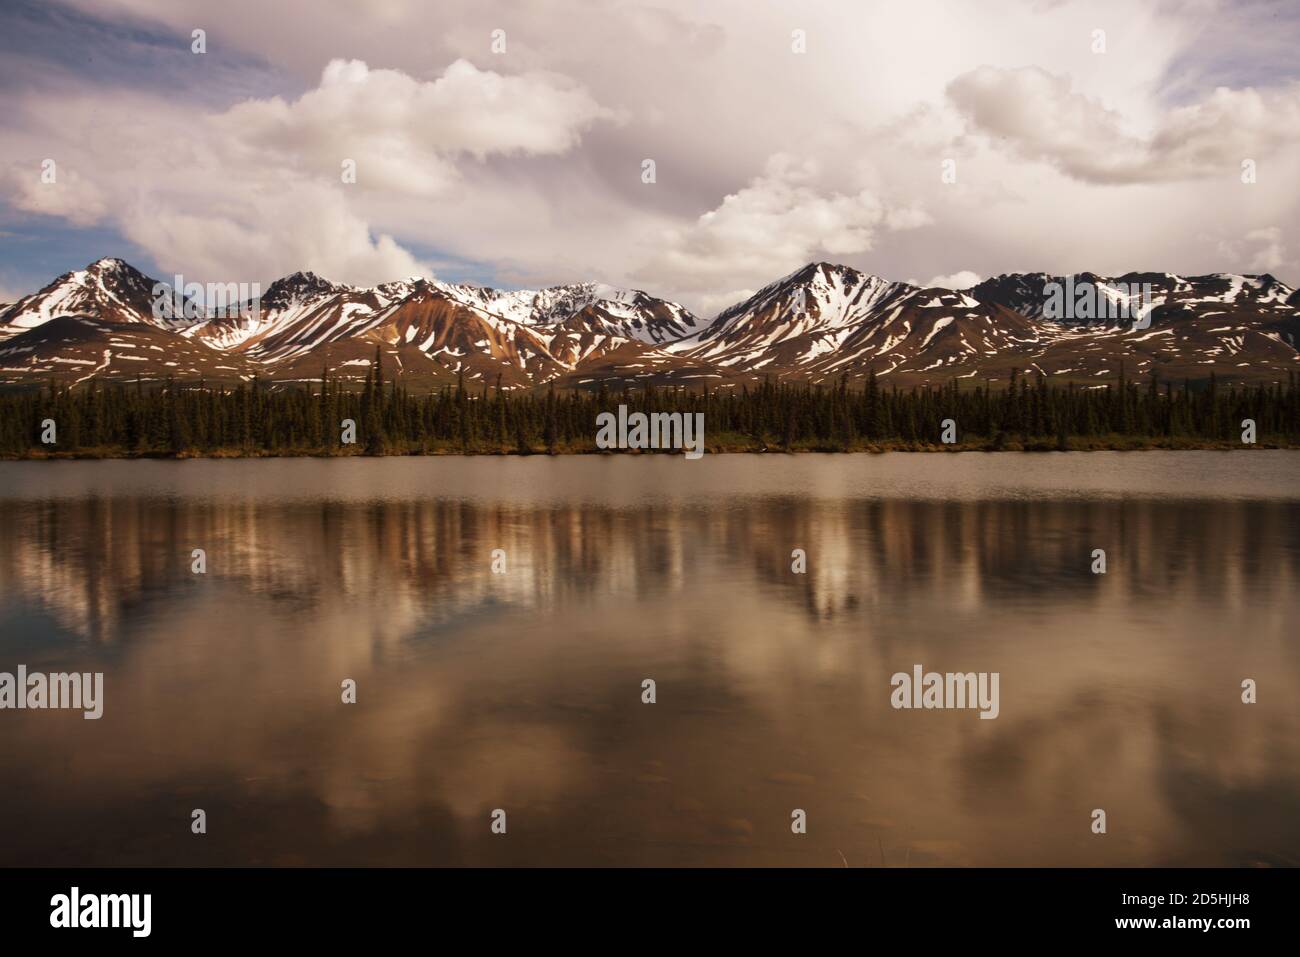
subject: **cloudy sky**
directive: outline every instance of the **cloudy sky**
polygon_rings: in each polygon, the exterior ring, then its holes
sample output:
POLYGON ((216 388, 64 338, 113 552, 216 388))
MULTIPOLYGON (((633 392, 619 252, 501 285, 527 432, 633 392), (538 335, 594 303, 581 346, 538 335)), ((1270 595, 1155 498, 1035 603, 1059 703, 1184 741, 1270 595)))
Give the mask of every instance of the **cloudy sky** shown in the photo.
POLYGON ((1300 3, 1280 2, 940 0, 551 0, 535 3, 466 0, 3 0, 0 28, 0 302, 104 255, 120 255, 156 277, 182 273, 187 281, 262 282, 302 268, 360 285, 420 274, 513 288, 591 279, 650 290, 708 315, 810 260, 832 260, 890 278, 955 285, 1010 271, 1268 272, 1300 285, 1300 3), (44 161, 54 160, 54 183, 42 181, 44 161), (194 53, 194 30, 203 29, 205 52, 194 53))

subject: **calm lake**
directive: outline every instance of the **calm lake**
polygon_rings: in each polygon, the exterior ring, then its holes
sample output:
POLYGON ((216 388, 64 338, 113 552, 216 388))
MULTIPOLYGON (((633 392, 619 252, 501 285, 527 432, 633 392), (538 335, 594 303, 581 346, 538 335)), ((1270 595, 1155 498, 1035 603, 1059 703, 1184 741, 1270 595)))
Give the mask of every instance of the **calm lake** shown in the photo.
POLYGON ((0 672, 104 672, 102 719, 69 710, 0 710, 0 864, 775 865, 1300 865, 1300 451, 1126 453, 651 456, 0 463, 0 672), (969 709, 893 709, 890 677, 919 665, 934 671, 999 673, 999 715, 990 721, 969 709), (1242 703, 1244 679, 1257 681, 1258 704, 1242 703), (190 833, 195 808, 206 811, 207 834, 190 833), (1107 833, 1092 833, 1092 810, 1106 811, 1107 833), (793 549, 806 552, 807 573, 791 572, 793 549), (494 809, 506 811, 507 833, 491 832, 494 809), (341 701, 344 679, 356 681, 356 704, 341 701), (806 812, 806 834, 791 833, 794 810, 806 812), (205 550, 206 574, 192 572, 193 549, 205 550), (1093 574, 1094 549, 1105 550, 1106 574, 1093 574), (642 702, 644 680, 654 680, 655 703, 642 702))

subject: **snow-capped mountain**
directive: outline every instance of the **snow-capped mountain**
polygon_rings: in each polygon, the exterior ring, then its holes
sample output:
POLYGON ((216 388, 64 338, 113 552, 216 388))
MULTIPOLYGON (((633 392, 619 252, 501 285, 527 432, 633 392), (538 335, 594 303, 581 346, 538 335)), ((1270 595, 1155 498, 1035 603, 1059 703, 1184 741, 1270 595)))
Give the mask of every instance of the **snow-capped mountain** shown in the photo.
POLYGON ((237 314, 214 317, 189 329, 184 333, 215 348, 238 351, 262 361, 277 361, 294 358, 318 346, 349 335, 360 329, 382 309, 406 295, 409 290, 407 284, 393 283, 373 289, 362 289, 332 282, 309 272, 298 272, 273 282, 259 298, 242 305, 237 314))
POLYGON ((815 262, 769 285, 744 301, 725 309, 706 328, 674 345, 674 351, 696 349, 701 356, 712 357, 727 354, 740 362, 746 357, 807 335, 821 335, 856 324, 908 286, 864 274, 850 268, 815 262))
POLYGON ((532 290, 506 291, 460 284, 433 283, 449 298, 494 316, 530 326, 555 326, 580 315, 592 329, 617 337, 636 340, 649 345, 658 345, 680 339, 702 327, 701 321, 679 304, 654 297, 640 290, 622 289, 603 284, 586 282, 532 290))
POLYGON ((1051 286, 1080 290, 1086 284, 1097 289, 1100 295, 1119 301, 1127 298, 1134 287, 1149 287, 1151 291, 1150 303, 1158 309, 1176 309, 1189 313, 1211 310, 1220 305, 1239 307, 1283 306, 1295 292, 1271 275, 1216 274, 1186 277, 1169 273, 1133 272, 1112 278, 1085 272, 1071 276, 1053 276, 1041 273, 1003 275, 983 281, 969 290, 969 294, 980 301, 998 303, 1029 317, 1043 317, 1051 286))
MULTIPOLYGON (((345 375, 364 376, 375 344, 391 347, 400 374, 440 381, 443 373, 522 387, 557 380, 616 351, 632 360, 654 352, 654 344, 679 338, 697 327, 699 321, 681 306, 640 292, 587 283, 536 290, 508 291, 416 278, 365 288, 337 284, 310 273, 297 273, 273 283, 262 297, 233 318, 214 318, 184 333, 212 347, 236 351, 293 379, 317 378, 326 365, 345 375)), ((694 368, 692 362, 659 356, 659 361, 694 368)))
POLYGON ((817 381, 843 376, 856 377, 901 371, 919 373, 964 366, 971 357, 1015 352, 1037 342, 1041 331, 1024 316, 979 301, 962 292, 943 289, 924 289, 904 283, 886 281, 843 266, 816 262, 764 288, 745 301, 723 311, 702 333, 673 347, 692 357, 707 359, 723 367, 787 375, 794 374, 817 381))
POLYGON ((891 283, 846 267, 816 262, 788 276, 724 311, 702 331, 667 348, 727 369, 816 382, 858 380, 872 373, 903 385, 946 382, 956 378, 1002 379, 1011 370, 1090 381, 1117 374, 1122 363, 1132 376, 1158 370, 1164 378, 1205 378, 1212 369, 1222 377, 1278 379, 1299 368, 1300 327, 1292 289, 1273 277, 1224 274, 1190 277, 1159 273, 1133 273, 1111 278, 1086 273, 1057 278, 1040 273, 1002 275, 964 291, 919 288, 905 283, 891 283), (1070 291, 1092 289, 1099 298, 1125 304, 1141 289, 1145 327, 1130 318, 1075 319, 1046 308, 1052 282, 1070 291))
POLYGON ((1114 375, 1122 361, 1131 374, 1157 373, 1167 379, 1200 379, 1214 371, 1218 377, 1284 379, 1290 371, 1300 370, 1300 328, 1294 290, 1271 275, 1213 274, 1188 277, 1170 273, 1132 272, 1110 278, 1087 272, 1059 278, 1039 273, 998 276, 968 290, 974 298, 1000 305, 1037 320, 1047 340, 1042 350, 1029 356, 1031 369, 1040 369, 1049 375, 1088 379, 1114 375), (1051 289, 1074 291, 1093 289, 1105 301, 1122 304, 1138 290, 1147 313, 1138 325, 1129 318, 1078 318, 1045 308, 1051 289))
POLYGON ((306 271, 282 278, 229 316, 173 321, 154 317, 154 281, 120 260, 106 259, 69 274, 0 311, 0 384, 48 380, 202 378, 213 383, 259 379, 282 383, 318 380, 323 372, 358 381, 368 375, 378 346, 389 377, 417 390, 463 381, 512 388, 662 385, 731 386, 768 379, 820 383, 863 380, 871 374, 904 387, 963 379, 1004 379, 1010 370, 1101 383, 1124 367, 1132 377, 1156 371, 1165 379, 1204 378, 1213 370, 1223 379, 1278 381, 1300 368, 1300 296, 1272 276, 1221 274, 1187 277, 1164 273, 1054 277, 1041 273, 1002 275, 960 292, 893 282, 843 266, 812 262, 703 323, 678 304, 642 292, 586 283, 515 292, 415 277, 367 288, 339 284, 306 271), (1135 287, 1150 290, 1144 322, 1066 318, 1046 308, 1053 283, 1068 289, 1090 288, 1109 301, 1124 302, 1135 287))
POLYGON ((273 359, 297 357, 304 350, 386 321, 385 311, 408 299, 418 302, 437 298, 476 313, 486 322, 499 325, 499 320, 542 329, 561 326, 578 316, 591 331, 653 345, 674 341, 692 333, 702 324, 681 305, 658 299, 638 290, 625 290, 591 282, 540 289, 507 291, 419 278, 387 283, 373 288, 360 288, 334 283, 306 271, 275 281, 258 302, 248 304, 247 315, 229 319, 213 319, 190 333, 219 348, 238 348, 273 359))
POLYGON ((104 258, 82 269, 66 273, 39 291, 22 299, 0 311, 0 325, 20 329, 34 328, 56 317, 73 315, 92 316, 114 323, 142 322, 175 332, 199 320, 180 317, 173 319, 155 315, 155 285, 167 298, 171 296, 170 286, 158 283, 120 259, 104 258))
POLYGON ((223 348, 234 349, 293 378, 317 378, 325 364, 347 375, 364 376, 374 344, 389 346, 401 374, 437 382, 446 374, 493 382, 514 388, 556 381, 616 352, 634 364, 643 359, 648 377, 662 364, 694 368, 694 362, 653 355, 656 343, 675 340, 697 328, 699 321, 681 306, 638 291, 586 283, 535 290, 509 291, 416 278, 364 289, 336 284, 304 272, 275 282, 244 319, 212 321, 194 329, 192 335, 223 348))
POLYGON ((171 286, 157 282, 120 259, 107 258, 61 276, 36 293, 28 295, 0 312, 0 378, 0 384, 21 384, 55 379, 75 383, 89 378, 158 380, 170 377, 232 383, 249 378, 256 372, 244 359, 188 343, 181 334, 203 320, 186 317, 184 304, 175 319, 155 307, 155 288, 170 300, 171 286))

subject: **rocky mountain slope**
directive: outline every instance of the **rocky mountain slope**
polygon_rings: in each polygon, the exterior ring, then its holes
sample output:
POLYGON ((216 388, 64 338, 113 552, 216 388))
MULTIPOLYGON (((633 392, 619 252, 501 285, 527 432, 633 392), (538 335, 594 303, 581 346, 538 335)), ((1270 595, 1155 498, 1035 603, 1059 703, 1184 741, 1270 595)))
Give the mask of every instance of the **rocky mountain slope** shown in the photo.
POLYGON ((318 380, 323 372, 360 382, 380 347, 387 377, 414 389, 436 388, 458 381, 515 388, 662 385, 729 387, 765 380, 858 384, 873 372, 886 384, 913 385, 1005 378, 1011 370, 1086 383, 1103 383, 1124 368, 1132 378, 1155 372, 1165 379, 1204 379, 1212 371, 1224 381, 1281 381, 1300 366, 1300 294, 1273 277, 1224 274, 1188 277, 1164 273, 1054 277, 1039 273, 1002 275, 961 291, 892 282, 832 263, 811 263, 703 322, 679 305, 643 292, 584 283, 533 290, 507 291, 419 278, 359 289, 303 271, 276 281, 259 297, 218 316, 164 317, 155 307, 155 289, 171 291, 120 260, 104 259, 58 278, 44 289, 0 310, 0 384, 175 379, 230 384, 254 378, 281 384, 318 380), (1060 313, 1049 304, 1052 285, 1094 293, 1098 301, 1123 304, 1136 289, 1148 292, 1140 320, 1060 313))

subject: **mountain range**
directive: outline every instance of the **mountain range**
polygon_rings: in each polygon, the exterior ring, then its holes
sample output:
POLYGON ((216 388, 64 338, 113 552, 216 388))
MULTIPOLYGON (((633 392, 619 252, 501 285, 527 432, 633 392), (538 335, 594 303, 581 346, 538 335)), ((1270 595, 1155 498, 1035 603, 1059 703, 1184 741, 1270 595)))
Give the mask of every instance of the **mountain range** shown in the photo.
POLYGON ((1126 373, 1169 380, 1282 381, 1300 366, 1300 293, 1269 275, 1134 273, 1105 278, 1088 272, 1065 278, 1026 272, 998 276, 961 291, 888 281, 845 266, 812 262, 704 321, 680 305, 644 292, 587 282, 535 290, 509 291, 416 278, 364 288, 335 283, 307 271, 280 278, 235 315, 158 318, 153 310, 155 281, 120 259, 109 258, 59 277, 41 290, 0 308, 0 385, 18 387, 57 382, 199 380, 224 386, 254 379, 280 385, 318 381, 322 374, 359 382, 369 373, 377 346, 383 355, 385 377, 418 391, 464 382, 516 388, 584 388, 656 385, 725 388, 771 380, 859 385, 873 371, 884 385, 946 384, 956 379, 1005 379, 1011 370, 1094 385, 1126 373), (1134 283, 1150 287, 1148 324, 1124 320, 1050 319, 1045 293, 1048 283, 1068 281, 1118 301, 1134 283))

